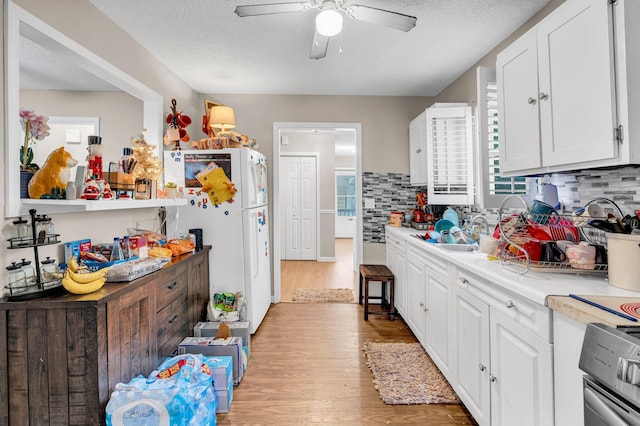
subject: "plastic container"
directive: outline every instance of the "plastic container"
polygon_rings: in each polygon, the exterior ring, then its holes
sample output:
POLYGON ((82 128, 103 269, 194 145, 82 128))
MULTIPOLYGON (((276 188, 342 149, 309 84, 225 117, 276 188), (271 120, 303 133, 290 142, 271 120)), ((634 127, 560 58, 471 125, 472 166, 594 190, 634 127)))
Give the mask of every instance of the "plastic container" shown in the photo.
POLYGON ((610 285, 628 290, 640 292, 640 235, 612 233, 606 233, 608 254, 608 280, 610 285))
POLYGON ((453 208, 449 207, 444 211, 442 218, 451 222, 455 226, 459 226, 459 217, 457 213, 453 208))
POLYGON ((390 215, 390 220, 389 225, 392 226, 397 227, 401 227, 402 225, 403 218, 404 214, 401 212, 391 212, 390 215))
POLYGON ((480 235, 479 251, 488 255, 492 256, 496 256, 500 240, 488 235, 484 235, 480 235))

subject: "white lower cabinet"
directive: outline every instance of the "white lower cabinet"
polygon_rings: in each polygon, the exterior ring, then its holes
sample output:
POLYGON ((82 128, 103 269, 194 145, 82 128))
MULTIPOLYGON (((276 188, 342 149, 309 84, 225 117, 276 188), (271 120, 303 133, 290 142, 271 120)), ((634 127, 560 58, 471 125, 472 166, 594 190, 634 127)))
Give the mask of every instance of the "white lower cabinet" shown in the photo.
POLYGON ((499 293, 484 292, 486 284, 463 275, 454 291, 454 332, 456 344, 455 380, 451 383, 465 405, 480 425, 507 426, 513 425, 524 426, 531 425, 546 426, 554 424, 553 398, 553 347, 549 340, 538 336, 537 331, 549 326, 549 322, 542 311, 540 327, 531 327, 527 319, 540 316, 537 309, 531 310, 527 302, 499 293))
POLYGON ((559 426, 568 425, 584 425, 583 379, 584 373, 579 368, 579 362, 586 328, 585 324, 558 312, 554 310, 553 317, 554 349, 554 389, 555 411, 555 424, 559 426))
POLYGON ((489 371, 490 363, 489 306, 474 296, 459 287, 454 287, 453 294, 453 319, 455 334, 456 360, 454 369, 457 379, 453 384, 458 395, 479 425, 490 425, 490 390, 489 371))
POLYGON ((425 254, 410 245, 407 249, 407 266, 406 271, 407 293, 407 315, 404 317, 406 322, 420 343, 425 347, 425 338, 426 298, 426 265, 425 254))
POLYGON ((406 261, 406 248, 404 239, 398 237, 387 231, 385 234, 386 248, 386 265, 394 275, 394 303, 396 311, 404 318, 407 314, 406 306, 407 292, 405 279, 406 261))
POLYGON ((447 263, 438 258, 427 258, 426 267, 426 286, 425 303, 426 307, 425 328, 425 348, 434 362, 441 371, 450 381, 455 379, 454 373, 450 367, 450 361, 453 350, 452 306, 451 281, 448 275, 447 263))

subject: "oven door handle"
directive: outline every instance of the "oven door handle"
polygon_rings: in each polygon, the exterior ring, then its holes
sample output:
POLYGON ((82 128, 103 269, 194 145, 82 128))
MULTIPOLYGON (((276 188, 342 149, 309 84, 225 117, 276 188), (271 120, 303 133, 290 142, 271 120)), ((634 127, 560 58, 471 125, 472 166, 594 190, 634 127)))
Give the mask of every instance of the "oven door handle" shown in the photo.
POLYGON ((614 426, 628 426, 628 423, 621 418, 615 411, 599 398, 597 394, 592 390, 588 388, 584 388, 583 390, 585 402, 604 420, 605 420, 607 425, 614 426))

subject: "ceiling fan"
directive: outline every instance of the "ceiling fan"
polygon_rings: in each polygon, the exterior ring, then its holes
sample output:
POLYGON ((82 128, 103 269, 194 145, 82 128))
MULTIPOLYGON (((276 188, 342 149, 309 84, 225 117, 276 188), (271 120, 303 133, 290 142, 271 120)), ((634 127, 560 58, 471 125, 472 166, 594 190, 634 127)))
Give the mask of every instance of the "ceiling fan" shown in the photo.
POLYGON ((325 57, 329 38, 341 32, 343 15, 352 19, 386 26, 395 29, 407 32, 415 26, 417 18, 412 16, 372 7, 355 4, 346 6, 344 0, 310 0, 306 2, 299 2, 264 4, 237 6, 234 12, 240 17, 265 15, 294 12, 301 12, 316 8, 319 12, 316 16, 316 24, 315 33, 309 58, 318 59, 325 57))

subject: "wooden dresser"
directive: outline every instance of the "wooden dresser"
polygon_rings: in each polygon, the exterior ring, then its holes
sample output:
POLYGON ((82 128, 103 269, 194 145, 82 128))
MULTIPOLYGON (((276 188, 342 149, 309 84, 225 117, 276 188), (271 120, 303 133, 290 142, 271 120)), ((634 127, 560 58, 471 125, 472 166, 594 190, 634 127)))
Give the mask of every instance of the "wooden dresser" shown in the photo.
POLYGON ((195 324, 206 318, 206 304, 209 299, 209 246, 198 252, 175 258, 161 270, 129 283, 108 283, 99 291, 86 295, 62 294, 58 296, 19 302, 0 300, 0 425, 96 425, 105 423, 105 407, 117 383, 126 382, 138 375, 148 375, 166 357, 176 353, 177 346, 183 338, 191 334, 195 324))

